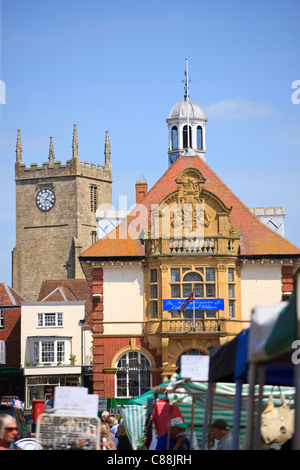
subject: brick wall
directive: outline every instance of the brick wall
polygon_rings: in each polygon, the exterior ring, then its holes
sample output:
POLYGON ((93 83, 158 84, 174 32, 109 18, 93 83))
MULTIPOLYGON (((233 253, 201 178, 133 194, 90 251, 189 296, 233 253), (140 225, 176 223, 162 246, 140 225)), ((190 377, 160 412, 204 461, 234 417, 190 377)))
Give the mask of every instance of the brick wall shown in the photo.
POLYGON ((282 296, 284 299, 290 296, 293 291, 293 267, 291 266, 282 266, 281 271, 282 294, 282 296))
POLYGON ((4 328, 0 330, 0 341, 5 341, 6 351, 6 364, 1 364, 2 367, 20 367, 20 325, 21 311, 20 307, 10 308, 0 307, 5 310, 5 319, 4 328))
MULTIPOLYGON (((142 348, 149 351, 154 358, 156 366, 160 366, 161 358, 156 356, 154 351, 149 349, 148 345, 144 341, 142 337, 133 338, 120 336, 118 337, 103 337, 103 272, 102 268, 94 268, 92 271, 92 289, 93 311, 90 317, 93 335, 93 393, 98 395, 102 398, 115 396, 115 371, 111 369, 116 365, 111 363, 116 355, 121 354, 125 347, 128 350, 131 346, 134 351, 142 348), (134 341, 136 345, 132 346, 132 340, 134 341)), ((161 377, 159 372, 154 372, 152 375, 153 386, 159 385, 161 377)))

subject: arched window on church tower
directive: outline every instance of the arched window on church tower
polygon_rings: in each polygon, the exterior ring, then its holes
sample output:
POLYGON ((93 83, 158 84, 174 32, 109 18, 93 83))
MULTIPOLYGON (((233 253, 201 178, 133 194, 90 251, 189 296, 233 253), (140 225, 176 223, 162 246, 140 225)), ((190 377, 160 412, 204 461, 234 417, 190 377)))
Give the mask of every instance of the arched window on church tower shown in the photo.
POLYGON ((178 149, 178 130, 176 126, 173 126, 171 132, 171 138, 172 150, 174 150, 178 149))
POLYGON ((201 126, 198 126, 197 129, 197 149, 202 149, 203 147, 203 131, 201 126))
POLYGON ((192 137, 191 126, 189 126, 189 143, 188 140, 188 128, 186 124, 183 128, 183 148, 191 148, 192 146, 192 137))

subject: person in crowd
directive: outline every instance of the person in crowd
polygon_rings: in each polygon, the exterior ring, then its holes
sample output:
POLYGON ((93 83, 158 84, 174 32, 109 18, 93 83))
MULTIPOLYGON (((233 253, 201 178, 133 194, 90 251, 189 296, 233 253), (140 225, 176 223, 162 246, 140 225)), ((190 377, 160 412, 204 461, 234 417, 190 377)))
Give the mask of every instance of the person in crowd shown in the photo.
POLYGON ((113 438, 109 428, 106 423, 102 423, 101 425, 100 432, 101 433, 100 440, 100 445, 102 450, 116 450, 116 446, 113 438))
POLYGON ((123 422, 122 421, 119 425, 116 436, 117 442, 117 450, 132 450, 132 445, 131 447, 130 441, 127 434, 125 426, 123 422))
POLYGON ((110 414, 108 411, 103 411, 101 417, 101 421, 104 422, 108 422, 108 421, 110 414))
POLYGON ((106 411, 102 413, 101 420, 101 425, 103 425, 107 427, 107 431, 110 441, 114 442, 115 438, 113 433, 111 429, 111 427, 109 423, 110 419, 110 413, 107 411, 106 411))
POLYGON ((110 416, 108 420, 108 423, 113 434, 114 438, 114 441, 116 438, 116 434, 119 426, 119 422, 117 418, 115 417, 110 416))
POLYGON ((230 432, 230 427, 226 421, 222 419, 216 419, 212 424, 212 428, 213 436, 218 442, 216 448, 216 450, 232 450, 232 435, 230 432))
POLYGON ((188 438, 187 439, 184 430, 188 425, 179 417, 170 420, 170 435, 168 436, 168 431, 157 439, 156 450, 190 450, 190 442, 188 438), (169 436, 169 446, 168 443, 168 438, 169 436))
POLYGON ((0 450, 21 450, 16 446, 15 442, 17 438, 18 434, 18 429, 16 421, 11 416, 3 413, 0 417, 0 450))

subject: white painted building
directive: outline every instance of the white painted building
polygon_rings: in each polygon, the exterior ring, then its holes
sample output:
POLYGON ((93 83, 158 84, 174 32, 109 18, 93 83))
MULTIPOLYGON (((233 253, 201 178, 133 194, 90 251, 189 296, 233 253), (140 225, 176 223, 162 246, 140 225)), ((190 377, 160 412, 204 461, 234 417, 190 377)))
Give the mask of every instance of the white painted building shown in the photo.
POLYGON ((82 367, 92 363, 92 339, 90 330, 85 329, 83 323, 85 316, 85 301, 42 301, 40 302, 23 302, 21 306, 21 366, 24 372, 25 384, 25 407, 30 408, 32 399, 42 399, 46 401, 49 396, 53 395, 55 386, 82 386, 82 367))

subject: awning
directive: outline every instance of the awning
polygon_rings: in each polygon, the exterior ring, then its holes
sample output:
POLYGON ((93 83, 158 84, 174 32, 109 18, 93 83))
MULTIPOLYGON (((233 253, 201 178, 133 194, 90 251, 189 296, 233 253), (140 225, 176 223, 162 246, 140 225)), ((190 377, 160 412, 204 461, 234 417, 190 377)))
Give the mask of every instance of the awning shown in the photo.
POLYGON ((296 303, 296 289, 290 302, 282 302, 276 305, 259 307, 255 308, 252 313, 251 326, 250 330, 248 358, 249 362, 265 362, 282 355, 291 350, 293 342, 297 340, 298 330, 296 303))

